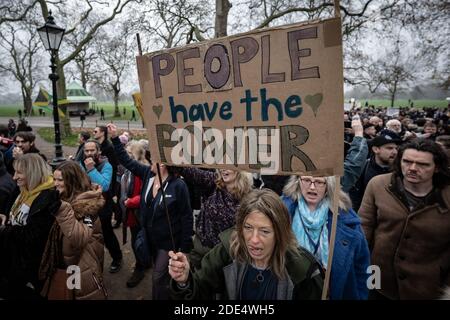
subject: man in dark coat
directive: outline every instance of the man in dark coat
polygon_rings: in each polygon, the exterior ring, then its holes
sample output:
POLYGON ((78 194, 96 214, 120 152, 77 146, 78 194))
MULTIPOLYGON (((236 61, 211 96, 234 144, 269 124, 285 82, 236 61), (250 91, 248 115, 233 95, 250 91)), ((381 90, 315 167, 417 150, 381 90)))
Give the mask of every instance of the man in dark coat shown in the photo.
POLYGON ((362 224, 371 252, 371 263, 379 267, 380 273, 379 286, 369 295, 373 298, 390 299, 438 299, 442 294, 444 289, 450 287, 450 174, 448 158, 438 144, 428 139, 417 139, 407 143, 400 148, 394 167, 394 173, 380 175, 369 181, 359 212, 362 224))

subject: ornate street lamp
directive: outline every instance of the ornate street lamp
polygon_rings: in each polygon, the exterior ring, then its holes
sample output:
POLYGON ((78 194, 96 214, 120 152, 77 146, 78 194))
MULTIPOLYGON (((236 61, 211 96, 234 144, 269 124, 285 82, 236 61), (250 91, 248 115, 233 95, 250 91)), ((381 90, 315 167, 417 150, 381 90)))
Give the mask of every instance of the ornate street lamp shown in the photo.
POLYGON ((53 102, 53 113, 55 137, 55 157, 50 164, 54 167, 59 163, 65 161, 62 150, 60 130, 60 123, 58 109, 57 90, 56 83, 59 78, 56 71, 56 63, 58 52, 65 30, 55 24, 55 23, 50 11, 45 25, 37 29, 41 39, 45 47, 51 54, 51 65, 50 65, 52 73, 49 74, 49 78, 52 82, 53 102))

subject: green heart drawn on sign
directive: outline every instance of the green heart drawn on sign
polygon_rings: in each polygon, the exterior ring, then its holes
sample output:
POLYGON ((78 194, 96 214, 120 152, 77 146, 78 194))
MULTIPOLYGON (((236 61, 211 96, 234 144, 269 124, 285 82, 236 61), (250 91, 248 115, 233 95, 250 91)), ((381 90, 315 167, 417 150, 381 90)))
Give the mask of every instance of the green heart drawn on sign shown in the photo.
POLYGON ((305 98, 305 102, 311 107, 313 111, 315 116, 316 116, 318 109, 321 104, 323 100, 323 95, 322 93, 318 93, 314 95, 307 95, 305 98))
POLYGON ((162 105, 153 105, 153 107, 152 107, 154 112, 158 118, 158 121, 162 112, 162 107, 163 109, 162 105))

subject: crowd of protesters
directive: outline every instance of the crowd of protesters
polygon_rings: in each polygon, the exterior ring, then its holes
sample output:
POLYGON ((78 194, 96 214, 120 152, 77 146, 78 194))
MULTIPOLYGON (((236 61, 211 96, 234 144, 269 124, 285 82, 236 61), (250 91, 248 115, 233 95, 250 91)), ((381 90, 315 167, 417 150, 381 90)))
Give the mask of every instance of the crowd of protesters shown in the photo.
POLYGON ((121 224, 124 244, 129 227, 135 263, 134 271, 124 285, 132 289, 143 280, 147 269, 152 269, 152 299, 240 299, 244 300, 321 299, 326 269, 331 266, 328 298, 332 300, 400 299, 440 299, 450 287, 450 109, 404 108, 395 114, 388 114, 387 108, 366 107, 345 112, 344 174, 337 189, 335 177, 311 176, 260 176, 239 170, 179 168, 151 162, 147 141, 134 139, 127 131, 119 135, 116 125, 98 126, 91 132, 80 132, 78 152, 52 170, 35 144, 35 135, 25 123, 16 127, 14 121, 0 125, 0 299, 107 299, 108 293, 104 280, 104 250, 108 251, 113 259, 106 272, 115 273, 121 270, 123 257, 120 243, 113 229, 121 224), (67 269, 74 266, 78 268, 80 275, 79 287, 67 288, 67 269), (335 241, 331 244, 334 198, 339 200, 335 241), (379 279, 370 284, 371 270, 379 270, 379 279), (330 260, 330 247, 335 248, 330 260), (200 209, 196 217, 192 209, 200 209))

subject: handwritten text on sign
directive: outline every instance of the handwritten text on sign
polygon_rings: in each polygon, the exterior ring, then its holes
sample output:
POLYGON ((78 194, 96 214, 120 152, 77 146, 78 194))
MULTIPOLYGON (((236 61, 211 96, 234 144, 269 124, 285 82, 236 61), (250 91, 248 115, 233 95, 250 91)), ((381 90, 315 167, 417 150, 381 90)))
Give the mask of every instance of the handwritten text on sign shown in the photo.
POLYGON ((196 165, 260 170, 268 174, 297 172, 301 173, 342 174, 343 127, 342 49, 339 18, 321 21, 312 22, 261 30, 254 32, 144 55, 137 58, 140 84, 143 101, 145 120, 150 137, 152 160, 177 165, 196 165))

